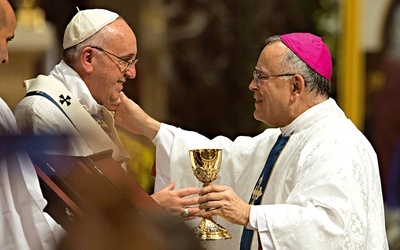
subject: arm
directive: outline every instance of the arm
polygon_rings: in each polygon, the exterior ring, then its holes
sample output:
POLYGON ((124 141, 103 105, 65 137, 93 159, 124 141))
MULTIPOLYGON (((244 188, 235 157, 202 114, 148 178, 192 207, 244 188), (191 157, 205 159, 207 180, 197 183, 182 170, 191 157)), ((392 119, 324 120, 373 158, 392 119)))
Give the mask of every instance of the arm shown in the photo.
MULTIPOLYGON (((166 129, 164 134, 160 135, 158 141, 160 143, 156 143, 157 151, 157 167, 156 186, 155 190, 158 191, 151 195, 154 200, 167 211, 172 214, 177 216, 181 216, 185 208, 189 207, 189 216, 182 218, 186 220, 194 219, 199 210, 197 204, 199 188, 197 187, 185 187, 180 189, 174 190, 175 186, 175 182, 170 180, 169 170, 170 158, 170 153, 173 135, 172 131, 166 129), (164 178, 159 177, 164 175, 164 178), (171 182, 167 184, 169 180, 171 182), (160 181, 162 185, 159 184, 160 181)), ((153 140, 158 133, 161 127, 160 123, 145 113, 138 105, 128 98, 121 91, 121 102, 117 108, 114 116, 116 124, 134 134, 146 136, 148 139, 153 140)))
POLYGON ((141 135, 146 137, 151 140, 155 138, 160 128, 160 122, 157 121, 144 112, 137 104, 125 96, 124 92, 120 92, 121 102, 115 111, 115 123, 119 126, 134 134, 141 135))

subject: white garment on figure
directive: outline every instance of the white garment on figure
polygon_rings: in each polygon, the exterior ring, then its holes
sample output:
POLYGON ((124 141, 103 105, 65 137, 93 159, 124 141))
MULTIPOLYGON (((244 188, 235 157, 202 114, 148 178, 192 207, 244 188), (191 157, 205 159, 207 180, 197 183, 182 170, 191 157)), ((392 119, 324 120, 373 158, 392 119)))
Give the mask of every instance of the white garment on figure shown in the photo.
MULTIPOLYGON (((249 229, 256 230, 253 239, 252 249, 257 249, 257 232, 265 249, 388 249, 384 219, 383 203, 377 159, 374 150, 364 136, 345 116, 332 98, 309 109, 284 129, 268 129, 256 137, 239 137, 233 141, 221 136, 210 140, 197 133, 183 130, 163 123, 159 132, 153 142, 156 146, 156 192, 171 180, 176 180, 176 188, 201 185, 193 175, 189 160, 189 149, 200 148, 222 148, 222 163, 218 178, 212 183, 232 186, 241 199, 248 202, 270 151, 280 133, 292 136, 277 160, 268 183, 261 205, 251 207, 249 229)), ((207 242, 208 249, 239 249, 243 227, 230 223, 217 216, 215 219, 231 233, 233 239, 207 242)))
MULTIPOLYGON (((90 143, 86 141, 78 126, 74 126, 63 112, 54 104, 45 97, 38 95, 26 96, 16 107, 14 111, 17 122, 21 129, 24 133, 45 134, 67 134, 70 138, 68 145, 69 151, 62 154, 76 156, 85 156, 97 153, 90 143)), ((92 117, 101 120, 103 110, 101 105, 98 104, 92 96, 88 88, 79 75, 71 68, 65 62, 61 61, 50 73, 49 77, 54 78, 59 83, 65 86, 73 96, 92 117)), ((84 123, 82 128, 87 131, 93 131, 93 127, 88 123, 84 123)), ((119 148, 126 159, 128 156, 120 143, 115 147, 119 148)), ((111 139, 115 141, 119 140, 118 135, 113 132, 111 139)), ((40 78, 47 84, 52 84, 49 80, 46 81, 46 77, 40 78)), ((96 138, 90 135, 90 140, 95 143, 96 138)), ((102 130, 99 130, 100 133, 106 133, 102 130)), ((111 117, 110 122, 114 122, 111 117)), ((108 144, 103 146, 107 148, 108 144)), ((110 127, 110 131, 114 131, 110 127)), ((107 135, 107 139, 111 136, 107 135)), ((120 159, 115 160, 120 161, 120 159)))
MULTIPOLYGON (((56 249, 58 241, 62 238, 64 231, 47 213, 42 212, 47 203, 42 195, 37 176, 31 161, 26 152, 17 152, 4 154, 0 152, 0 248, 12 250, 17 249, 56 249)), ((0 136, 14 135, 18 135, 18 131, 15 119, 11 111, 0 97, 0 136)))

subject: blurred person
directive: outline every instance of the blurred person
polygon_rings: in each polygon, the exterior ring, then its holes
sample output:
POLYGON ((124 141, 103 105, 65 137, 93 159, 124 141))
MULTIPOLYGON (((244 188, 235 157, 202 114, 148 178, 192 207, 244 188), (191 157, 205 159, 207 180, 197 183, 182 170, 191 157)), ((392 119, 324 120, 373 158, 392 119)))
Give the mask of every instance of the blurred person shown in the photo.
POLYGON ((269 38, 258 59, 249 88, 255 99, 254 118, 272 127, 254 137, 240 136, 233 141, 223 136, 219 136, 211 140, 195 132, 188 131, 157 121, 149 116, 135 103, 121 93, 121 102, 116 111, 115 118, 116 124, 135 134, 144 135, 156 145, 156 187, 161 187, 171 179, 175 179, 178 188, 195 185, 197 181, 189 164, 189 150, 199 148, 222 148, 222 164, 217 180, 199 192, 199 217, 213 216, 232 236, 231 240, 210 242, 208 248, 216 249, 254 249, 388 249, 385 226, 381 184, 376 153, 366 138, 353 124, 330 96, 332 68, 332 59, 328 48, 321 38, 309 33, 290 33, 269 38))
MULTIPOLYGON (((85 10, 79 10, 66 27, 64 34, 63 45, 64 49, 61 62, 55 66, 48 76, 40 75, 37 78, 25 81, 27 92, 26 96, 19 102, 14 111, 17 122, 24 133, 43 134, 66 134, 71 138, 68 143, 69 149, 68 155, 77 156, 85 156, 111 149, 113 150, 112 158, 123 166, 129 157, 122 144, 115 128, 112 112, 120 102, 119 92, 123 90, 123 85, 128 78, 132 79, 136 77, 137 49, 136 36, 125 20, 116 13, 102 9, 89 9, 85 10)), ((197 187, 174 190, 174 182, 172 181, 159 192, 151 195, 159 204, 168 211, 178 216, 187 214, 188 210, 184 207, 195 205, 198 197, 185 197, 198 193, 199 188, 197 187)), ((192 219, 199 208, 194 206, 191 210, 192 217, 186 216, 185 219, 192 219)), ((51 152, 57 154, 60 152, 51 152)))
MULTIPOLYGON (((43 196, 39 185, 39 181, 32 163, 26 152, 9 150, 13 142, 8 141, 4 138, 11 138, 20 134, 13 114, 5 102, 0 97, 0 137, 1 141, 0 150, 0 249, 55 249, 57 242, 64 234, 63 230, 44 210, 47 203, 43 196)), ((8 50, 8 44, 14 37, 14 33, 16 26, 16 18, 13 9, 7 0, 0 0, 0 57, 1 63, 8 63, 9 59, 8 50)))
POLYGON ((181 221, 167 213, 155 213, 151 216, 142 216, 123 205, 123 202, 111 196, 104 205, 99 207, 83 218, 75 222, 72 229, 62 241, 58 250, 67 250, 86 249, 84 250, 108 249, 129 250, 127 249, 156 250, 160 249, 167 250, 198 250, 202 249, 200 243, 195 237, 192 231, 181 221))

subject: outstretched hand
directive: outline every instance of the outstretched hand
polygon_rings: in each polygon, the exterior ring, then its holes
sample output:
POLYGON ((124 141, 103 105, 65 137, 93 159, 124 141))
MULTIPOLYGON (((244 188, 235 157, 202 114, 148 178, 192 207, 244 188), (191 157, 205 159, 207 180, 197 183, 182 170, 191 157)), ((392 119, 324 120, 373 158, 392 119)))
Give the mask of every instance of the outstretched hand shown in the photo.
POLYGON ((134 102, 130 99, 121 91, 120 94, 120 99, 121 101, 115 110, 114 118, 115 120, 115 124, 128 131, 134 134, 139 135, 143 135, 152 140, 156 135, 160 127, 160 123, 152 118, 148 115, 134 102))
POLYGON ((238 197, 232 188, 228 186, 218 185, 209 185, 200 190, 199 195, 200 196, 198 201, 200 209, 204 209, 198 215, 198 217, 208 217, 216 215, 222 217, 226 220, 232 223, 245 226, 249 223, 250 205, 238 197))
POLYGON ((172 214, 180 217, 185 220, 190 220, 196 218, 199 211, 198 202, 198 197, 199 187, 193 187, 174 190, 175 182, 171 181, 165 188, 156 193, 151 196, 157 203, 167 211, 172 214), (182 216, 186 207, 189 213, 187 216, 182 216))

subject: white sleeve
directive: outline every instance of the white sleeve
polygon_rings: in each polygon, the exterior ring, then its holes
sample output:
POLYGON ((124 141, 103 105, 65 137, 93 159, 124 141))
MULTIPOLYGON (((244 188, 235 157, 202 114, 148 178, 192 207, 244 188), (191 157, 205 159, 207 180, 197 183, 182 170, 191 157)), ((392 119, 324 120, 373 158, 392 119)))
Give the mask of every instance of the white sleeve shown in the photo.
POLYGON ((175 135, 177 128, 173 126, 161 123, 160 129, 155 137, 152 141, 156 148, 156 175, 154 192, 158 192, 167 185, 169 184, 170 178, 170 159, 172 146, 175 135))
POLYGON ((263 205, 252 205, 250 211, 249 223, 247 226, 248 229, 255 230, 255 233, 258 233, 262 244, 262 249, 275 250, 275 247, 273 243, 272 239, 265 216, 264 217, 263 205))

